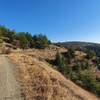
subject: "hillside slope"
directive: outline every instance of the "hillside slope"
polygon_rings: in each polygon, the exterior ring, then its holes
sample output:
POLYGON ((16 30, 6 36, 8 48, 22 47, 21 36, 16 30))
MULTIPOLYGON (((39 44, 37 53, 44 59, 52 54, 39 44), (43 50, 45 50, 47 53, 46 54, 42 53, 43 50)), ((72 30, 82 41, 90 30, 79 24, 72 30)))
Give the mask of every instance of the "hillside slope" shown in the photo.
POLYGON ((90 93, 86 91, 79 87, 69 80, 64 77, 64 76, 54 69, 47 63, 43 61, 40 61, 34 57, 31 56, 27 54, 17 53, 13 53, 9 55, 9 58, 13 60, 16 65, 17 65, 16 68, 19 74, 15 75, 17 76, 17 79, 20 83, 23 89, 21 90, 23 95, 24 98, 25 96, 25 100, 100 100, 97 97, 90 93))

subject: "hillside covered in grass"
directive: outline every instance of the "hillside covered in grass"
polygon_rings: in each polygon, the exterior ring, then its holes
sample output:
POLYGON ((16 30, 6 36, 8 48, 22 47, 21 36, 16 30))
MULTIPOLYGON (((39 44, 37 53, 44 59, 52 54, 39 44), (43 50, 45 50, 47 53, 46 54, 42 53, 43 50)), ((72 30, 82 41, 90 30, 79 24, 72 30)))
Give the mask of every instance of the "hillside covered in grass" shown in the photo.
MULTIPOLYGON (((37 98, 34 100, 72 100, 74 97, 74 100, 91 100, 90 98, 94 98, 93 100, 97 100, 96 96, 100 97, 100 56, 98 52, 94 49, 90 48, 87 48, 91 45, 86 43, 84 46, 79 45, 81 44, 75 45, 71 45, 65 46, 61 44, 57 43, 58 44, 52 43, 51 43, 49 39, 45 35, 41 34, 33 35, 31 33, 25 32, 16 32, 15 30, 11 30, 3 26, 0 26, 0 49, 3 49, 4 52, 4 45, 1 44, 7 43, 7 47, 5 45, 5 48, 11 49, 8 56, 11 59, 16 63, 19 70, 18 79, 21 83, 23 85, 24 91, 24 95, 26 100, 31 100, 35 93, 39 92, 37 93, 41 94, 39 97, 39 95, 33 98, 37 98), (78 89, 78 91, 75 91, 74 88, 78 89), (45 87, 43 86, 41 85, 45 85, 45 87), (88 47, 85 46, 89 45, 88 46, 88 47), (55 98, 52 97, 56 96, 55 97, 55 98), (85 92, 88 91, 90 92, 85 92)), ((8 49, 6 49, 7 51, 8 52, 8 49)))

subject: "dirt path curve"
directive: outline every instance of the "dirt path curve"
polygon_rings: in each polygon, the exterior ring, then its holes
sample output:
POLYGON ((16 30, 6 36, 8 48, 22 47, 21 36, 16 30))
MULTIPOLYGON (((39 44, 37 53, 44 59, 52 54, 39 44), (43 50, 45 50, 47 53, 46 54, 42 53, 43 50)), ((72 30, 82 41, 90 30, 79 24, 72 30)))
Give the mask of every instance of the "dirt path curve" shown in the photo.
POLYGON ((20 87, 18 83, 15 78, 14 73, 15 73, 13 67, 14 69, 14 64, 12 64, 10 60, 5 56, 4 55, 0 55, 0 100, 23 100, 23 99, 20 94, 21 92, 20 91, 20 87))

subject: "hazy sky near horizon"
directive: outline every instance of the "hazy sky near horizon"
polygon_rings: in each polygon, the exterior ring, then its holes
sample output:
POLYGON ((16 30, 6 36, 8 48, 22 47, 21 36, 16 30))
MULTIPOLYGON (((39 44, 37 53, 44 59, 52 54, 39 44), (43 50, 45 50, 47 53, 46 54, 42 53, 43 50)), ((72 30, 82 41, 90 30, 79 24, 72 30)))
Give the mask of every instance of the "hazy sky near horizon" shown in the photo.
POLYGON ((3 25, 7 26, 9 28, 14 29, 18 32, 22 31, 26 32, 30 32, 33 34, 39 33, 43 33, 47 35, 50 40, 55 41, 81 41, 96 42, 100 43, 100 0, 0 0, 0 24, 3 25))

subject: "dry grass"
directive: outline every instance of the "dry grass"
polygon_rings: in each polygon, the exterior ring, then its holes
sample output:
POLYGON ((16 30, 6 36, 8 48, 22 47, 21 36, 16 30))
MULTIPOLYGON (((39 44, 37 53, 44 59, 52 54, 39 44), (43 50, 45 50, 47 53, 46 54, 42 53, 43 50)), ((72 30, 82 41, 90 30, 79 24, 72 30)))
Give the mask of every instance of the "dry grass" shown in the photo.
POLYGON ((10 59, 12 59, 17 65, 16 67, 18 70, 17 78, 20 83, 21 83, 23 96, 25 97, 25 100, 99 100, 98 98, 86 91, 82 89, 69 80, 68 80, 62 75, 58 72, 50 67, 50 65, 42 61, 40 61, 34 57, 28 54, 17 53, 13 53, 9 55, 10 59))

